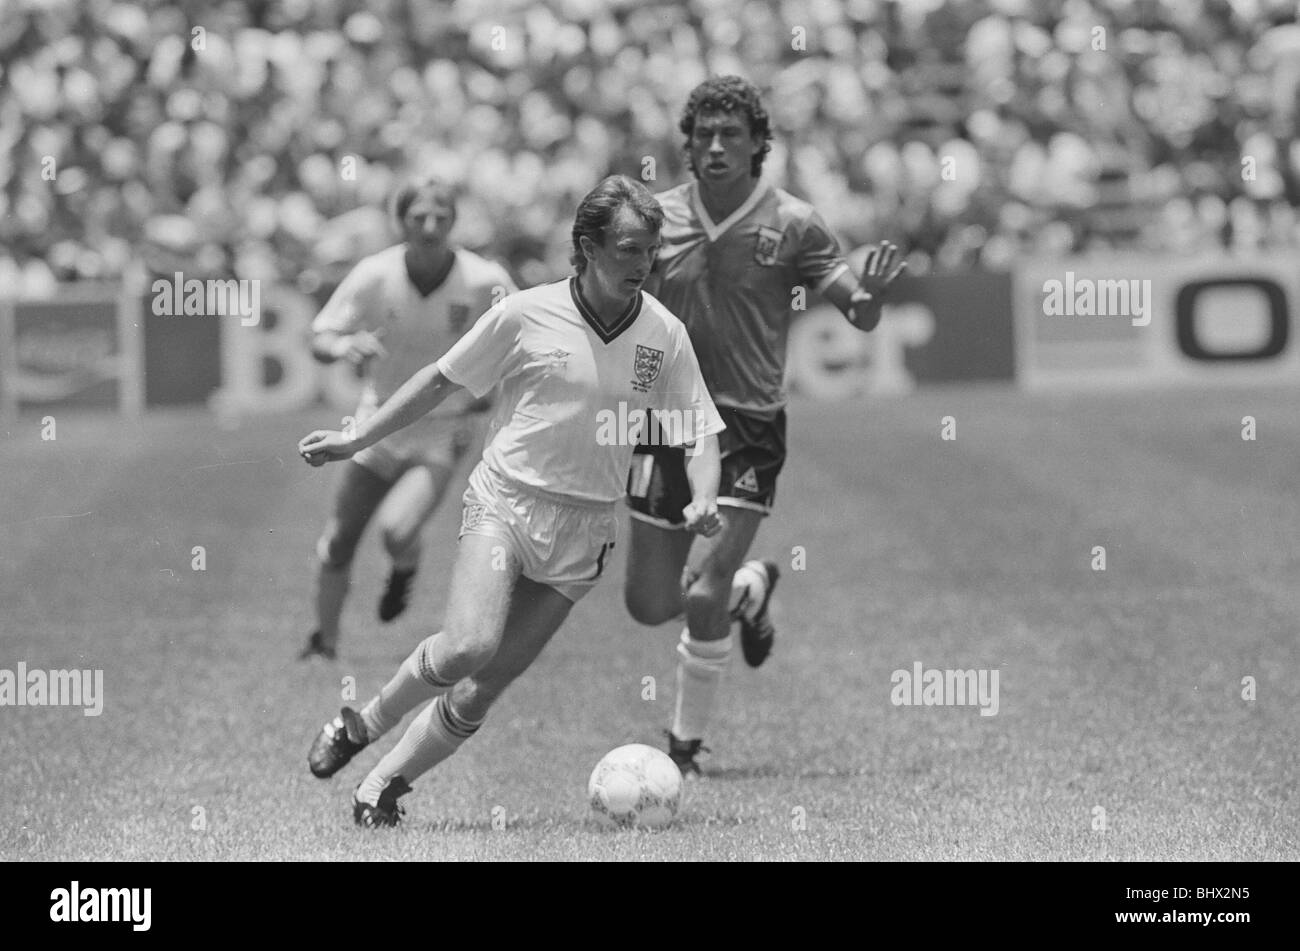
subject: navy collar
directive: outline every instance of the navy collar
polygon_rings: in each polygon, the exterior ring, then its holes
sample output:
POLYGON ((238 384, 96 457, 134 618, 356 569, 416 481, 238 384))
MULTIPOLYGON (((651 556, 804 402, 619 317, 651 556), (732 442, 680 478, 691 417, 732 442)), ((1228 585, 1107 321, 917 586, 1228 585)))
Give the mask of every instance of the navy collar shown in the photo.
POLYGON ((610 328, 606 329, 596 316, 595 311, 586 300, 579 289, 577 276, 570 279, 571 296, 578 311, 585 321, 601 339, 603 343, 608 344, 618 337, 632 325, 638 317, 642 303, 642 295, 639 290, 630 305, 618 318, 610 328))
POLYGON ((423 289, 416 281, 412 273, 405 248, 402 255, 408 283, 418 292, 422 299, 426 299, 443 286, 446 282, 456 264, 457 259, 454 249, 450 254, 448 262, 442 270, 436 275, 428 290, 423 289))

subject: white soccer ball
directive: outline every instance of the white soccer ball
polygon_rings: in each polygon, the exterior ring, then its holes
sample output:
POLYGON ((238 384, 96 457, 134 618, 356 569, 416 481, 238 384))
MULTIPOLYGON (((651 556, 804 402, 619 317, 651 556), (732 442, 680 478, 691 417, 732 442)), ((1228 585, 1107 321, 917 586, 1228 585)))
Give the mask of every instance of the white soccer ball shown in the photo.
POLYGON ((644 744, 630 744, 611 750, 595 767, 588 784, 588 795, 593 819, 603 828, 664 828, 672 822, 680 806, 683 782, 681 772, 666 753, 644 744))

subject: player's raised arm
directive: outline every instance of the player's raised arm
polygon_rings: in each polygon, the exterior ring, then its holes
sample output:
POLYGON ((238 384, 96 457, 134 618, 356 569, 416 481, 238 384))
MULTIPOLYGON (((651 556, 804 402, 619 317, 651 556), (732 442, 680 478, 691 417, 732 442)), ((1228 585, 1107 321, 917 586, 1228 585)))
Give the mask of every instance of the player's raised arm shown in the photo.
POLYGON ((298 451, 310 465, 319 466, 327 462, 343 460, 424 416, 460 387, 441 372, 437 364, 433 363, 426 366, 411 377, 368 419, 352 433, 336 431, 315 431, 299 442, 298 451))
POLYGON ((876 327, 881 317, 883 301, 893 283, 906 268, 906 261, 898 260, 900 248, 885 240, 868 251, 861 276, 856 278, 851 271, 844 271, 824 289, 823 295, 844 314, 851 324, 863 331, 870 331, 876 327))

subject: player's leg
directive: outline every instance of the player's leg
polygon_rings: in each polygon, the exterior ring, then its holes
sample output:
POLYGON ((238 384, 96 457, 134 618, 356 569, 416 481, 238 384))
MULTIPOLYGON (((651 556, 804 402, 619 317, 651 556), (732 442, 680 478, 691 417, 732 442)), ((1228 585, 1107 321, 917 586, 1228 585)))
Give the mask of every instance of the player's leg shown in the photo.
POLYGON ((413 781, 455 753, 481 726, 492 704, 514 680, 530 666, 568 615, 573 603, 551 587, 520 577, 511 593, 508 614, 498 648, 484 667, 458 681, 449 691, 441 693, 413 721, 395 747, 385 755, 358 788, 354 798, 354 815, 361 824, 386 824, 394 814, 391 805, 410 788, 413 781))
POLYGON ((347 707, 321 729, 307 756, 312 774, 327 779, 349 762, 360 750, 396 726, 410 710, 448 690, 457 680, 485 664, 499 644, 510 593, 520 568, 508 541, 484 534, 464 534, 460 541, 452 574, 446 618, 442 629, 419 643, 376 696, 367 701, 359 713, 347 707))
POLYGON ((712 539, 698 539, 693 546, 682 585, 686 593, 687 628, 678 647, 678 689, 673 728, 670 734, 670 753, 684 770, 699 771, 693 760, 715 705, 718 688, 731 651, 730 620, 739 618, 746 660, 756 667, 770 650, 774 635, 767 614, 769 596, 777 575, 775 563, 744 562, 761 522, 774 503, 776 481, 785 459, 785 417, 783 411, 768 421, 731 410, 723 411, 727 428, 721 440, 723 455, 718 504, 724 520, 724 530, 712 539))
POLYGON ((446 683, 454 677, 459 681, 418 716, 394 749, 376 767, 354 795, 354 816, 362 825, 389 824, 397 820, 396 798, 408 790, 410 781, 452 754, 481 724, 490 707, 512 681, 530 665, 568 615, 572 605, 598 583, 616 535, 616 517, 612 509, 561 506, 502 487, 482 467, 471 476, 462 530, 499 534, 501 539, 487 538, 495 565, 503 550, 508 550, 513 580, 504 617, 495 621, 502 626, 490 655, 460 648, 463 663, 458 666, 453 636, 459 611, 483 596, 473 594, 460 605, 459 591, 453 600, 446 632, 432 644, 430 663, 446 683), (443 638, 449 646, 440 659, 437 648, 443 638), (484 658, 470 669, 470 659, 484 658), (473 499, 487 500, 485 504, 472 504, 473 499), (520 530, 520 519, 529 529, 520 530))
POLYGON ((407 608, 421 552, 421 538, 424 525, 441 504, 448 489, 455 480, 459 465, 470 449, 481 442, 482 419, 478 416, 440 418, 424 428, 418 443, 419 448, 409 458, 410 466, 392 490, 378 513, 378 522, 383 542, 391 560, 390 572, 378 609, 379 618, 386 623, 401 615, 407 608))
POLYGON ((461 537, 453 570, 443 628, 423 642, 404 664, 408 690, 391 690, 388 703, 383 692, 376 699, 376 721, 367 723, 373 730, 372 740, 388 729, 417 704, 480 669, 490 660, 500 646, 510 604, 510 593, 520 580, 521 563, 510 541, 491 534, 467 533, 461 537), (421 697, 411 685, 422 682, 429 690, 421 697))
MULTIPOLYGON (((642 624, 655 625, 684 616, 685 607, 684 572, 695 536, 679 529, 668 528, 633 517, 630 521, 630 536, 624 588, 625 605, 633 618, 642 624)), ((765 608, 776 572, 773 563, 748 561, 741 564, 733 576, 728 601, 728 614, 733 620, 750 621, 765 608)), ((725 508, 722 516, 724 521, 732 517, 725 508)))
MULTIPOLYGON (((726 511, 747 510, 765 514, 770 512, 775 500, 776 482, 786 459, 786 416, 783 409, 770 421, 732 412, 727 421, 729 437, 734 450, 723 465, 723 485, 719 493, 719 505, 726 511)), ((774 560, 750 560, 741 565, 733 578, 732 616, 740 622, 740 641, 745 662, 752 667, 759 667, 770 654, 775 640, 775 630, 769 612, 770 596, 779 578, 779 568, 774 560)))
POLYGON ((682 571, 691 548, 692 536, 683 529, 682 510, 691 497, 685 470, 685 457, 681 450, 658 446, 639 446, 633 456, 628 479, 627 496, 631 528, 624 588, 625 606, 633 618, 642 624, 656 625, 680 616, 684 610, 681 585, 682 571))
POLYGON ((624 587, 624 600, 628 611, 635 620, 644 625, 657 625, 681 616, 684 609, 681 581, 694 536, 679 528, 672 528, 652 523, 633 517, 630 521, 629 546, 624 587))
POLYGON ((333 511, 317 543, 318 567, 315 584, 315 602, 317 626, 301 656, 305 658, 314 654, 332 658, 336 653, 339 636, 339 622, 350 584, 351 564, 364 529, 390 489, 392 481, 353 460, 342 467, 341 483, 335 497, 333 511))
POLYGON ((501 647, 490 663, 475 674, 457 683, 446 699, 460 716, 471 723, 482 723, 491 707, 513 681, 528 669, 566 619, 574 603, 550 586, 521 577, 512 596, 511 610, 501 647))
POLYGON ((670 753, 683 771, 699 772, 694 760, 714 708, 721 679, 729 662, 732 643, 730 631, 733 581, 750 548, 763 518, 761 511, 728 507, 724 511, 724 529, 713 538, 695 537, 681 583, 685 594, 686 624, 677 647, 677 692, 670 738, 670 753))
MULTIPOLYGON (((461 538, 452 575, 444 628, 421 643, 377 697, 365 706, 372 716, 377 708, 387 725, 396 724, 407 711, 420 702, 444 693, 456 682, 486 666, 500 647, 511 602, 511 593, 519 577, 520 562, 508 540, 487 534, 465 533, 461 538)), ((399 795, 388 788, 396 779, 394 790, 405 786, 414 776, 402 777, 402 769, 418 750, 428 726, 423 715, 411 723, 402 739, 365 778, 354 795, 354 814, 362 824, 372 824, 363 817, 382 807, 381 796, 391 799, 399 795)), ((367 730, 366 741, 376 739, 367 730)))
MULTIPOLYGON (((680 449, 650 446, 637 448, 629 474, 627 499, 632 518, 624 591, 625 606, 633 618, 642 624, 655 625, 680 617, 684 611, 683 569, 692 545, 692 536, 683 530, 682 508, 690 501, 691 494, 685 470, 685 456, 680 449)), ((759 605, 767 602, 761 580, 750 567, 743 566, 734 576, 728 606, 733 618, 741 620, 756 613, 759 605)), ((719 490, 726 492, 732 484, 725 480, 719 490)))
POLYGON ((779 567, 773 559, 751 559, 744 562, 733 577, 731 618, 740 621, 740 638, 743 656, 749 667, 759 667, 771 652, 775 639, 775 628, 769 612, 770 598, 780 575, 779 567))
POLYGON ((451 755, 479 729, 489 709, 510 683, 530 666, 568 615, 573 603, 551 587, 520 577, 512 590, 508 615, 497 651, 482 668, 458 681, 450 691, 442 693, 416 717, 394 748, 381 760, 361 784, 356 796, 357 801, 377 803, 379 795, 398 777, 405 787, 451 755))
POLYGON ((453 478, 453 470, 445 466, 413 465, 405 471, 391 490, 378 511, 377 524, 384 547, 391 561, 389 576, 377 610, 381 621, 388 622, 401 615, 408 606, 413 580, 418 568, 423 527, 441 503, 453 478))
POLYGON ((479 723, 507 686, 530 666, 577 601, 595 588, 606 566, 607 555, 616 542, 617 516, 614 510, 562 506, 532 499, 527 510, 530 523, 551 526, 552 540, 540 550, 535 546, 528 577, 521 577, 515 587, 502 645, 494 658, 478 672, 457 683, 447 701, 466 722, 479 723))
POLYGON ((493 482, 476 469, 463 496, 464 506, 443 629, 421 642, 402 664, 382 690, 363 707, 360 713, 346 707, 321 729, 307 756, 312 773, 322 779, 333 775, 369 743, 397 725, 407 712, 446 690, 461 677, 483 665, 495 649, 504 624, 509 592, 521 571, 520 549, 513 524, 495 514, 499 502, 493 482))

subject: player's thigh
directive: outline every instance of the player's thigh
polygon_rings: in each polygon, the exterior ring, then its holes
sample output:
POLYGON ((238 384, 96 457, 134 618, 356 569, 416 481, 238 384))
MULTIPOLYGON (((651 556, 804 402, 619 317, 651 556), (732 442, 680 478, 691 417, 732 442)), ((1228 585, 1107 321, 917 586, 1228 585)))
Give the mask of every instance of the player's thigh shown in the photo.
POLYGON ((391 483, 365 467, 350 461, 342 467, 341 481, 335 495, 333 511, 325 532, 326 540, 333 544, 339 544, 350 549, 354 546, 373 515, 384 499, 391 487, 391 483))
POLYGON ((625 602, 635 617, 654 623, 665 621, 680 612, 682 590, 681 585, 682 572, 692 547, 693 534, 679 529, 669 529, 632 517, 624 588, 625 602))
POLYGON ((399 478, 383 501, 378 514, 378 524, 386 536, 396 541, 410 541, 432 515, 444 497, 454 475, 453 469, 429 464, 412 465, 399 478))
POLYGON ((499 648, 511 603, 512 590, 520 579, 520 564, 507 542, 493 536, 469 533, 460 538, 453 568, 443 629, 454 650, 466 656, 472 665, 486 662, 499 648))
POLYGON ((687 587, 698 578, 725 585, 729 591, 731 578, 746 558, 764 517, 763 513, 749 509, 730 506, 719 506, 724 528, 712 538, 693 535, 682 587, 687 587))
POLYGON ((473 675, 459 682, 453 692, 453 704, 458 712, 471 719, 482 719, 488 708, 514 680, 529 668, 567 617, 573 603, 549 586, 520 577, 513 588, 507 619, 500 645, 491 661, 473 675))

